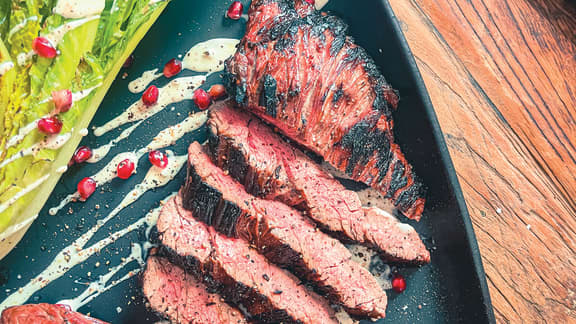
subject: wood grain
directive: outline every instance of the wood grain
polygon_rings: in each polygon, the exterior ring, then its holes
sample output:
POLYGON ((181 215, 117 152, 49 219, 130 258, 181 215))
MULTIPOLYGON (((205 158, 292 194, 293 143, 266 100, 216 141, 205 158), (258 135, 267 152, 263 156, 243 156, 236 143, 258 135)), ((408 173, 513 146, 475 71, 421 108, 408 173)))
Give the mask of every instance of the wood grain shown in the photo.
POLYGON ((535 322, 563 323, 576 322, 576 11, 573 5, 561 0, 390 0, 421 71, 439 119, 467 201, 483 258, 497 321, 502 323, 535 322))

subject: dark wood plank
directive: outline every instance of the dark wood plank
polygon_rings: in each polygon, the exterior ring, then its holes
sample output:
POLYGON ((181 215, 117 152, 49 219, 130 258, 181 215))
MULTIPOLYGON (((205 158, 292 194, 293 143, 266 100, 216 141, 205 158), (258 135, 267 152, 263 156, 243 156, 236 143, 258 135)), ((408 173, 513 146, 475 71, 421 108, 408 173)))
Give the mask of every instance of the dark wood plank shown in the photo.
POLYGON ((568 323, 576 320, 576 10, 564 0, 390 0, 403 28, 426 84, 446 138, 468 204, 483 258, 497 320, 501 322, 537 322, 568 323))

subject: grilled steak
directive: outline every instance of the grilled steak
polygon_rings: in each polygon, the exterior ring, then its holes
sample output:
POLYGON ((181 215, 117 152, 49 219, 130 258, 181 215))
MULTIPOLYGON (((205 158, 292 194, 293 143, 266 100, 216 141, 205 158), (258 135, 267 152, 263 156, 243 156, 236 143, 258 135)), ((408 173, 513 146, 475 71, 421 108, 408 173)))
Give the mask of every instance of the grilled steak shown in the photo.
POLYGON ((237 182, 221 169, 214 165, 199 143, 195 142, 189 146, 188 175, 186 183, 182 190, 183 207, 191 210, 196 217, 226 234, 243 238, 254 246, 271 261, 293 270, 302 277, 315 283, 321 288, 336 302, 340 304, 351 314, 375 317, 384 317, 387 300, 386 295, 370 272, 351 259, 351 254, 339 241, 318 230, 312 222, 297 211, 280 202, 259 199, 247 193, 242 185, 237 182))
POLYGON ((386 81, 364 49, 356 45, 351 38, 346 36, 347 26, 338 18, 318 12, 305 0, 253 0, 250 8, 246 34, 240 43, 237 52, 226 63, 225 83, 230 94, 239 105, 253 112, 276 127, 287 136, 321 156, 328 162, 354 179, 365 183, 379 190, 396 205, 403 214, 412 219, 419 219, 424 209, 423 189, 394 139, 392 112, 397 106, 398 96, 386 81))
POLYGON ((53 324, 66 324, 70 323, 79 324, 105 324, 107 323, 73 311, 67 305, 42 303, 40 304, 30 304, 6 308, 2 313, 0 320, 0 324, 28 324, 32 323, 53 324))
POLYGON ((317 295, 309 291, 293 276, 268 262, 264 257, 251 248, 244 240, 231 238, 218 233, 214 229, 195 219, 190 211, 183 209, 180 196, 176 196, 164 205, 159 217, 157 225, 162 245, 158 254, 165 255, 172 262, 188 270, 195 271, 202 276, 204 285, 218 292, 231 303, 244 305, 256 321, 267 323, 335 323, 334 314, 330 306, 317 295))
POLYGON ((149 302, 152 309, 163 317, 168 319, 173 323, 200 324, 211 323, 215 324, 248 323, 240 312, 223 301, 220 295, 207 292, 204 284, 197 280, 195 276, 171 263, 167 259, 155 256, 150 256, 147 261, 146 269, 143 275, 143 292, 149 302))
POLYGON ((248 192, 266 199, 279 200, 293 207, 302 209, 325 229, 342 235, 349 239, 377 249, 387 260, 411 263, 426 263, 430 261, 430 254, 412 227, 402 224, 394 217, 384 212, 371 211, 365 214, 358 196, 355 192, 347 190, 336 180, 324 171, 302 152, 287 143, 254 116, 231 107, 229 102, 221 102, 212 107, 209 122, 209 146, 213 161, 243 185, 248 192))

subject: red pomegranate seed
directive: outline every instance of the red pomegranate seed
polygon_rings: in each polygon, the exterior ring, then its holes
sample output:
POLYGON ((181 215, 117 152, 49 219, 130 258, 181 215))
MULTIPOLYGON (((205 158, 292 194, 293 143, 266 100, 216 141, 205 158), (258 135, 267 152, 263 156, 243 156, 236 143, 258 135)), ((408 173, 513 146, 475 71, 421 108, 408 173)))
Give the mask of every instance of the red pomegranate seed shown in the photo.
POLYGON ((85 200, 88 198, 95 192, 96 188, 96 184, 95 180, 89 177, 85 177, 79 182, 77 186, 77 190, 83 200, 85 200))
POLYGON ((46 134, 56 134, 60 133, 63 125, 59 118, 56 116, 51 116, 53 117, 49 117, 41 118, 38 122, 38 126, 37 126, 39 131, 46 134))
POLYGON ((72 92, 68 89, 62 89, 64 90, 54 91, 52 93, 52 99, 55 106, 56 110, 57 113, 66 112, 72 107, 73 101, 72 92))
POLYGON ((142 100, 146 106, 150 106, 155 104, 158 100, 159 92, 158 88, 156 86, 152 85, 147 88, 144 92, 142 96, 142 100))
POLYGON ((403 276, 397 274, 393 277, 392 282, 392 289, 398 293, 402 293, 406 288, 406 282, 403 276))
POLYGON ((199 109, 203 110, 207 109, 210 105, 211 101, 211 99, 209 95, 205 90, 200 88, 200 89, 195 90, 194 95, 194 102, 198 107, 199 109))
POLYGON ((155 150, 154 150, 150 152, 148 156, 149 160, 153 165, 163 169, 168 165, 168 159, 167 155, 162 152, 155 150))
POLYGON ((76 151, 74 154, 73 159, 75 163, 82 163, 86 161, 91 158, 93 153, 91 149, 89 147, 85 146, 80 146, 76 151))
POLYGON ((121 179, 128 179, 132 174, 135 168, 135 164, 130 159, 126 159, 122 161, 117 165, 117 176, 121 179))
POLYGON ((181 72, 182 68, 182 63, 180 60, 173 58, 165 64, 164 68, 163 73, 166 78, 170 78, 176 75, 181 72))
POLYGON ((221 84, 216 84, 212 86, 211 87, 208 91, 208 93, 213 100, 216 100, 221 98, 225 96, 226 95, 226 91, 225 87, 221 84))
POLYGON ((36 53, 40 56, 46 58, 53 58, 57 56, 58 52, 57 50, 50 40, 46 38, 42 37, 36 37, 33 42, 32 47, 35 53, 36 53))
POLYGON ((308 3, 314 5, 315 4, 315 0, 304 0, 308 3))
POLYGON ((239 1, 234 1, 230 6, 228 9, 227 13, 227 17, 234 20, 237 20, 241 18, 243 11, 243 4, 239 1))
POLYGON ((123 64, 123 68, 130 68, 133 64, 135 59, 133 55, 131 54, 125 61, 123 64))

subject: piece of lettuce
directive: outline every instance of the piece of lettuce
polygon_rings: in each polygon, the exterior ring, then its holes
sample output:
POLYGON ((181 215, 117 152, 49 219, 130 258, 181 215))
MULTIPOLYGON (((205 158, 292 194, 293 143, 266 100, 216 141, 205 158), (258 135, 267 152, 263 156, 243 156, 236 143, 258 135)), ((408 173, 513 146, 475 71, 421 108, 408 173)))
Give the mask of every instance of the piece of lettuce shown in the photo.
POLYGON ((81 139, 80 130, 87 127, 104 96, 124 62, 166 6, 168 1, 132 0, 106 0, 105 10, 98 17, 68 31, 58 46, 59 54, 54 60, 34 56, 23 65, 18 64, 18 56, 31 51, 32 41, 38 36, 46 35, 64 24, 74 21, 51 13, 57 0, 0 1, 0 63, 13 62, 15 66, 0 77, 0 164, 43 140, 46 136, 34 130, 16 145, 6 147, 7 141, 18 133, 21 128, 52 111, 51 91, 69 88, 73 92, 89 89, 94 89, 89 95, 75 103, 68 112, 59 115, 64 125, 61 134, 71 133, 71 137, 60 150, 43 149, 33 155, 22 157, 0 168, 0 258, 4 256, 15 244, 42 207, 60 176, 56 170, 67 164, 81 139), (24 195, 19 196, 40 180, 44 180, 37 188, 24 195))

